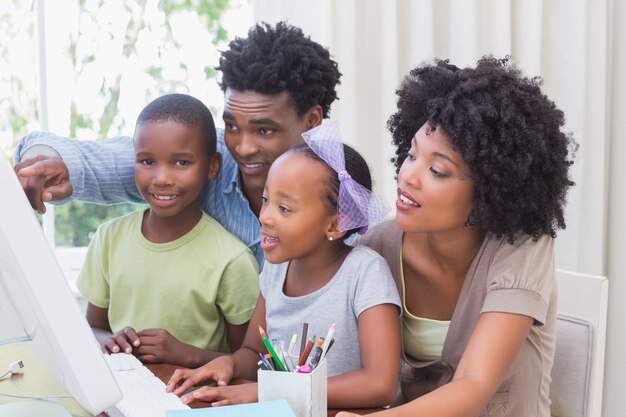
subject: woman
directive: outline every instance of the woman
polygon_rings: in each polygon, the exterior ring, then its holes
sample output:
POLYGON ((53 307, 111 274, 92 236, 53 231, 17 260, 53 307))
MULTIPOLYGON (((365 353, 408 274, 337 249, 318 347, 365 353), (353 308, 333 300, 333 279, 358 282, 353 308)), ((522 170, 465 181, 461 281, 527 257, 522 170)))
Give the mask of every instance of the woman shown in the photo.
POLYGON ((398 91, 398 111, 388 122, 397 148, 398 190, 396 218, 373 229, 359 242, 378 250, 388 261, 403 300, 403 365, 400 402, 405 404, 372 415, 391 416, 549 416, 549 383, 555 343, 556 290, 553 248, 556 229, 565 228, 563 210, 567 189, 573 185, 567 174, 576 145, 572 138, 561 131, 565 116, 540 90, 540 79, 525 77, 505 60, 483 57, 474 68, 460 69, 443 60, 413 69, 398 91))

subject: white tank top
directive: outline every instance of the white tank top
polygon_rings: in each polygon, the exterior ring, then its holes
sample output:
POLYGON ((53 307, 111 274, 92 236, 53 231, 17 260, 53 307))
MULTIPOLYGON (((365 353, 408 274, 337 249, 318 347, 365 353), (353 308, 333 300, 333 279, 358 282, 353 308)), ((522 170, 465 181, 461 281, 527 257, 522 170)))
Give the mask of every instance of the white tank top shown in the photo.
POLYGON ((403 347, 405 352, 412 357, 418 360, 422 361, 441 360, 443 347, 447 334, 450 322, 419 317, 412 314, 407 308, 405 292, 404 272, 401 265, 403 321, 403 347))

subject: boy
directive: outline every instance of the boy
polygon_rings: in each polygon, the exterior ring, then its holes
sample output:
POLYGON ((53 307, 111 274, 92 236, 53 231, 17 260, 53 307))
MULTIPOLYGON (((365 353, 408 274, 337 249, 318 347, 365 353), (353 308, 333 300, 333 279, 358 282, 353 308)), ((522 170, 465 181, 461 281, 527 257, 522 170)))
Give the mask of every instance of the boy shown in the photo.
POLYGON ((216 135, 212 116, 204 104, 189 95, 171 94, 155 99, 139 115, 133 140, 135 152, 135 180, 137 188, 150 207, 144 211, 135 212, 102 225, 98 230, 90 246, 77 285, 88 301, 87 318, 97 337, 107 351, 133 353, 143 362, 153 363, 164 362, 187 367, 196 367, 222 354, 238 348, 241 344, 259 292, 257 263, 248 248, 199 208, 199 200, 207 182, 216 178, 220 168, 221 156, 216 151, 216 135))
MULTIPOLYGON (((336 88, 341 75, 328 50, 312 40, 296 27, 280 22, 273 26, 260 22, 252 27, 245 38, 235 38, 222 53, 218 69, 222 74, 221 87, 225 95, 224 118, 225 130, 218 129, 218 149, 223 152, 223 166, 217 180, 211 182, 201 204, 203 209, 251 248, 261 266, 263 262, 263 252, 260 248, 261 235, 258 218, 263 187, 270 164, 284 152, 303 140, 300 134, 320 124, 330 113, 330 107, 337 97, 336 88)), ((63 138, 48 132, 34 132, 23 139, 16 151, 15 160, 20 161, 15 168, 33 207, 42 212, 46 211, 43 201, 64 201, 69 198, 104 204, 142 200, 134 186, 128 149, 132 146, 131 137, 118 137, 100 141, 80 141, 63 138)))

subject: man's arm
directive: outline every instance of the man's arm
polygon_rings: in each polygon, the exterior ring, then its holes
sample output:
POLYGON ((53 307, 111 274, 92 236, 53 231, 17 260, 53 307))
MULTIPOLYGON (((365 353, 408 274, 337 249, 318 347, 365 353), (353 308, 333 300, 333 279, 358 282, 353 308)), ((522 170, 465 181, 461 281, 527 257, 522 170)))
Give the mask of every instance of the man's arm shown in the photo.
MULTIPOLYGON (((111 204, 121 202, 139 202, 143 201, 136 187, 134 179, 134 151, 132 138, 124 136, 95 141, 86 141, 66 138, 47 132, 33 132, 24 137, 20 142, 16 150, 14 158, 15 162, 21 164, 18 174, 24 178, 23 174, 29 174, 35 176, 41 175, 41 166, 45 166, 47 159, 35 160, 38 155, 53 156, 57 154, 65 165, 69 174, 69 181, 74 193, 58 202, 63 203, 76 199, 101 204, 111 204), (28 159, 33 162, 27 164, 28 159)), ((46 185, 46 180, 40 182, 39 194, 43 193, 46 185)))

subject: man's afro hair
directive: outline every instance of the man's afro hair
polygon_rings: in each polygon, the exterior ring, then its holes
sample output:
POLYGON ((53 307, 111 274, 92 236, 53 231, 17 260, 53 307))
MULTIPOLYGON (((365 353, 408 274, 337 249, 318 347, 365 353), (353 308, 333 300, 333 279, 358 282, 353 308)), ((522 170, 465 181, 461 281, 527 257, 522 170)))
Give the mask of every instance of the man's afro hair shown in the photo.
POLYGON ((330 57, 329 51, 303 34, 302 30, 284 22, 280 22, 273 27, 266 23, 258 23, 250 29, 246 38, 237 38, 230 42, 228 50, 223 51, 217 69, 222 72, 221 87, 224 92, 228 88, 240 91, 250 90, 267 95, 273 95, 287 91, 300 116, 316 105, 321 105, 324 118, 328 118, 331 104, 337 99, 336 86, 339 82, 340 74, 337 63, 330 57))

